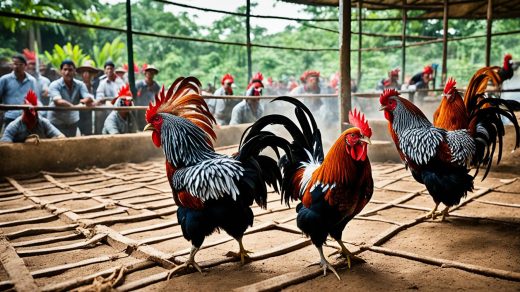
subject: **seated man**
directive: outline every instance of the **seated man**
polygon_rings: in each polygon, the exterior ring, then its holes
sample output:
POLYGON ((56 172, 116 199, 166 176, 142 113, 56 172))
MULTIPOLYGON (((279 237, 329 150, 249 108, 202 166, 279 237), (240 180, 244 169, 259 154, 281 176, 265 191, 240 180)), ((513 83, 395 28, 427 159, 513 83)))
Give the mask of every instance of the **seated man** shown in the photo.
MULTIPOLYGON (((264 111, 259 98, 252 98, 250 99, 245 99, 239 103, 233 108, 231 116, 230 125, 242 124, 247 123, 252 123, 259 119, 263 114, 264 111)), ((264 87, 262 82, 263 78, 262 74, 259 71, 252 79, 249 85, 245 96, 261 96, 264 87)))
MULTIPOLYGON (((137 124, 132 112, 125 110, 113 110, 108 116, 104 122, 104 126, 102 130, 102 134, 116 134, 135 133, 137 130, 137 124)), ((117 107, 124 107, 133 106, 132 94, 128 84, 127 84, 120 89, 117 97, 112 100, 112 104, 117 107)))
MULTIPOLYGON (((24 142, 33 137, 38 144, 40 138, 64 138, 65 136, 44 117, 39 117, 37 111, 34 109, 24 109, 21 116, 17 118, 7 126, 0 142, 24 142)), ((29 90, 25 98, 25 104, 36 106, 37 104, 37 95, 31 90, 29 90)))
POLYGON ((388 78, 380 80, 376 87, 376 90, 394 89, 399 90, 401 89, 401 85, 398 80, 399 76, 399 73, 400 69, 396 68, 388 72, 388 78))

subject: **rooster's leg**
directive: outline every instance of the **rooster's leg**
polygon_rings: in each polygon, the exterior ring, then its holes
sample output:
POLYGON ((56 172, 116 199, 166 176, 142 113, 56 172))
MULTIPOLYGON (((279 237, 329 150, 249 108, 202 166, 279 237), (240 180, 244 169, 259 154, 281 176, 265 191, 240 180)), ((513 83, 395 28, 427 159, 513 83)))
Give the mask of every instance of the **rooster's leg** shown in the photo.
POLYGON ((247 250, 243 247, 242 238, 237 239, 239 246, 240 249, 238 253, 232 252, 231 251, 226 254, 226 256, 240 258, 242 264, 245 264, 247 259, 248 262, 249 260, 249 256, 248 254, 253 252, 247 250))
POLYGON ((168 274, 167 279, 171 279, 169 278, 178 271, 180 270, 189 268, 189 266, 193 266, 196 270, 202 273, 202 270, 200 266, 195 262, 194 258, 196 253, 198 252, 199 248, 196 247, 192 245, 189 258, 186 262, 181 265, 178 266, 171 270, 168 274))
POLYGON ((363 263, 366 262, 366 261, 361 258, 354 255, 349 251, 341 240, 335 239, 340 246, 340 248, 336 251, 331 254, 331 256, 335 254, 339 254, 347 259, 348 268, 350 269, 351 267, 351 260, 363 263))
POLYGON ((339 279, 337 280, 341 280, 340 276, 338 274, 332 265, 328 262, 323 253, 323 249, 322 246, 317 247, 318 250, 320 255, 320 266, 323 268, 324 276, 326 276, 326 273, 327 269, 331 270, 336 276, 339 279))
POLYGON ((445 219, 445 217, 449 216, 449 212, 450 206, 446 206, 446 208, 440 213, 442 214, 441 221, 444 221, 445 219))
POLYGON ((436 202, 434 207, 431 211, 427 213, 425 217, 426 219, 428 218, 432 218, 432 220, 435 220, 435 217, 438 215, 437 210, 438 207, 440 203, 438 203, 436 202))

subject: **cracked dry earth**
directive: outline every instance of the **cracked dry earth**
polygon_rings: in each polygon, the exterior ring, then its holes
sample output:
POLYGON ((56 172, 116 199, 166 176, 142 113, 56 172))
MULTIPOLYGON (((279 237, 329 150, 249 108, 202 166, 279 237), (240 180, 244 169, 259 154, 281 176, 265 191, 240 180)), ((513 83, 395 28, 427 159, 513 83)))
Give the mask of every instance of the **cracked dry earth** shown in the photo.
MULTIPOLYGON (((518 173, 491 172, 485 181, 475 180, 476 189, 453 211, 446 222, 423 218, 434 203, 423 186, 415 182, 401 164, 373 163, 376 190, 372 200, 358 216, 348 224, 342 237, 349 249, 367 262, 356 263, 348 270, 345 262, 331 258, 341 278, 340 282, 330 273, 324 278, 318 266, 306 267, 319 259, 318 252, 296 227, 294 209, 281 204, 279 194, 270 193, 267 211, 254 207, 255 222, 244 237, 244 246, 253 252, 251 262, 243 266, 234 259, 224 256, 229 251, 238 251, 238 244, 224 233, 216 233, 207 238, 196 259, 203 268, 203 275, 191 269, 167 280, 168 271, 187 259, 190 245, 183 237, 176 218, 176 209, 165 174, 162 160, 139 164, 119 164, 103 169, 97 168, 65 173, 42 173, 21 177, 3 177, 0 182, 0 290, 37 291, 55 291, 70 290, 91 291, 107 289, 153 291, 182 290, 186 289, 220 291, 290 290, 297 291, 336 290, 433 290, 450 289, 508 291, 520 291, 520 181, 518 173)), ((327 255, 334 251, 335 242, 330 241, 325 249, 327 255)))

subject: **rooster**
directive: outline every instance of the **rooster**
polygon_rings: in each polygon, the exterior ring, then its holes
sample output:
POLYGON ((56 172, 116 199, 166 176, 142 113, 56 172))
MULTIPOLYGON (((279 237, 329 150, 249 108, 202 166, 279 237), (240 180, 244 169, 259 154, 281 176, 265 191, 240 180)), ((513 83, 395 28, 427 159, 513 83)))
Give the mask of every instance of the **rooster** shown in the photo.
POLYGON ((194 77, 179 77, 165 93, 164 86, 155 99, 155 104, 150 103, 146 113, 147 126, 143 129, 152 131, 152 140, 155 145, 162 148, 166 158, 166 173, 169 180, 175 202, 178 207, 177 215, 184 237, 192 243, 189 259, 183 264, 171 271, 170 275, 179 269, 192 266, 201 272, 201 268, 195 261, 195 256, 206 237, 221 228, 239 242, 239 252, 229 254, 240 258, 244 264, 249 252, 243 248, 242 238, 247 227, 253 225, 253 214, 251 207, 254 201, 262 208, 266 207, 267 190, 266 184, 272 186, 277 192, 282 178, 275 159, 258 154, 266 147, 288 147, 285 140, 267 132, 262 132, 255 136, 246 136, 247 141, 241 144, 238 152, 232 157, 216 153, 212 145, 212 139, 216 139, 213 127, 215 120, 209 111, 206 103, 200 95, 200 82, 194 77))
MULTIPOLYGON (((35 109, 31 107, 23 110, 22 115, 13 121, 6 127, 3 135, 0 140, 2 142, 18 142, 33 141, 37 144, 39 144, 41 138, 63 138, 65 137, 50 121, 43 117, 40 117, 35 109)), ((34 91, 29 90, 26 95, 24 102, 25 105, 37 106, 38 104, 37 96, 34 91)))
POLYGON ((364 208, 371 198, 373 191, 373 181, 370 163, 367 154, 367 146, 370 142, 372 132, 363 114, 357 111, 349 112, 349 122, 354 126, 344 131, 331 147, 328 153, 324 158, 321 135, 311 112, 303 103, 296 99, 289 97, 280 97, 274 100, 282 100, 293 104, 301 129, 293 122, 284 116, 275 114, 263 117, 251 126, 250 133, 260 133, 264 126, 271 124, 283 125, 291 135, 294 140, 291 144, 292 160, 284 156, 279 162, 283 172, 282 198, 288 206, 291 200, 302 200, 296 207, 297 214, 297 225, 311 240, 318 250, 320 257, 320 263, 325 276, 328 268, 340 279, 339 275, 324 256, 322 247, 328 235, 337 241, 340 247, 337 253, 346 258, 349 268, 352 259, 362 260, 354 256, 345 246, 341 239, 342 233, 348 222, 364 208))
MULTIPOLYGON (((452 130, 467 129, 469 122, 469 117, 473 111, 478 110, 477 105, 482 100, 489 97, 484 93, 490 80, 496 88, 500 90, 502 83, 506 80, 511 79, 513 75, 513 64, 511 54, 505 54, 503 67, 494 66, 490 67, 484 67, 476 71, 469 83, 463 96, 456 90, 455 85, 456 83, 452 78, 446 83, 441 102, 434 114, 433 121, 434 126, 448 130, 452 130)), ((503 104, 511 109, 518 109, 518 103, 513 100, 506 100, 503 104)))
POLYGON ((429 193, 433 198, 435 205, 431 212, 427 213, 426 218, 435 219, 438 206, 442 202, 446 207, 441 213, 444 221, 451 206, 457 205, 468 192, 473 190, 473 180, 482 164, 487 166, 483 179, 487 176, 492 162, 498 137, 498 161, 500 161, 502 149, 502 138, 505 133, 504 127, 501 117, 506 117, 514 124, 516 135, 515 150, 519 145, 519 127, 513 111, 500 108, 500 99, 486 99, 475 106, 481 110, 474 111, 469 114, 469 122, 467 128, 450 131, 436 127, 430 122, 419 108, 409 101, 399 96, 399 92, 395 90, 385 90, 380 96, 381 109, 389 123, 389 131, 399 153, 406 166, 410 169, 415 180, 425 185, 429 193), (471 176, 469 173, 471 165, 476 168, 475 176, 471 176))
POLYGON ((514 71, 512 58, 512 54, 505 54, 502 67, 496 66, 484 67, 477 70, 470 80, 468 84, 467 89, 464 95, 464 101, 467 106, 476 96, 479 96, 484 93, 488 85, 489 80, 497 90, 500 90, 503 82, 512 78, 514 71))

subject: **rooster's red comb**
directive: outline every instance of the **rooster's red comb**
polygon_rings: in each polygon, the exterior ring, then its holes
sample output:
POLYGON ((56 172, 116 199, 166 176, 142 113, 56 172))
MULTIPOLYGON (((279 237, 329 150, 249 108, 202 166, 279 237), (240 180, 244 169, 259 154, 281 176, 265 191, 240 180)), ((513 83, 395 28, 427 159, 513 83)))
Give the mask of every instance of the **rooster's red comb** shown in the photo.
POLYGON ((380 104, 384 105, 385 104, 387 103, 389 98, 392 96, 398 96, 400 95, 398 91, 394 89, 386 89, 381 93, 380 98, 380 104))
POLYGON ((512 59, 512 55, 508 53, 506 55, 505 53, 504 60, 505 61, 513 60, 512 59))
POLYGON ((256 80, 263 81, 263 76, 261 72, 259 72, 253 76, 252 79, 252 80, 256 80))
POLYGON ((37 106, 37 97, 36 93, 32 90, 30 89, 27 94, 25 98, 26 103, 30 104, 34 106, 37 106))
POLYGON ((451 90, 455 89, 456 81, 452 78, 448 78, 450 79, 446 82, 445 87, 443 92, 445 93, 443 94, 446 94, 450 93, 451 90))
POLYGON ((118 97, 124 97, 128 96, 132 97, 132 92, 130 91, 130 87, 128 83, 127 83, 119 90, 117 98, 118 97))
POLYGON ((372 134, 372 130, 369 125, 367 120, 366 119, 364 114, 359 111, 355 108, 349 112, 349 123, 356 127, 360 129, 362 135, 366 137, 370 138, 372 134))
POLYGON ((230 83, 234 83, 234 79, 232 75, 228 73, 224 75, 221 80, 221 83, 223 86, 226 81, 230 81, 230 83))

